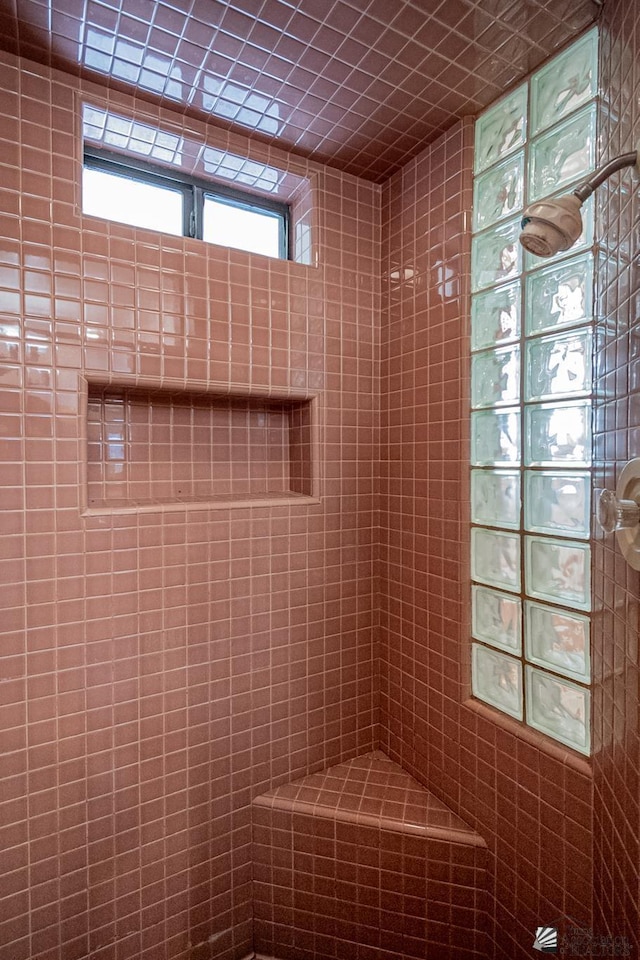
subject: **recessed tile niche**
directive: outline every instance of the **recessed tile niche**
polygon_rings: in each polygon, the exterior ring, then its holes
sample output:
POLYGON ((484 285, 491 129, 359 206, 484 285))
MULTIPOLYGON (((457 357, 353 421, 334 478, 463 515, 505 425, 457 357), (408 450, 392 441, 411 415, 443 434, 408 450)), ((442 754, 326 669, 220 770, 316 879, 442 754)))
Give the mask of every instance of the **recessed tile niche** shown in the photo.
POLYGON ((87 489, 86 506, 89 512, 150 508, 193 503, 211 503, 219 506, 252 503, 264 500, 286 501, 313 497, 312 460, 312 399, 303 399, 161 391, 89 384, 87 404, 87 489))

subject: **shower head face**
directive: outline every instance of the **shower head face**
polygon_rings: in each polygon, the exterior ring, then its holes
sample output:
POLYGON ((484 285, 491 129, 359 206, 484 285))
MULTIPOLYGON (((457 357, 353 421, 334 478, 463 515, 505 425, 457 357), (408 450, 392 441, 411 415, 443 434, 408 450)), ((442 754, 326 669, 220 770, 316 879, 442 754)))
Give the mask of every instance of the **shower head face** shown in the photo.
POLYGON ((519 238, 521 245, 532 254, 542 257, 550 257, 571 247, 581 235, 583 227, 580 211, 582 203, 574 194, 552 200, 542 200, 534 203, 525 209, 521 223, 522 231, 519 238))

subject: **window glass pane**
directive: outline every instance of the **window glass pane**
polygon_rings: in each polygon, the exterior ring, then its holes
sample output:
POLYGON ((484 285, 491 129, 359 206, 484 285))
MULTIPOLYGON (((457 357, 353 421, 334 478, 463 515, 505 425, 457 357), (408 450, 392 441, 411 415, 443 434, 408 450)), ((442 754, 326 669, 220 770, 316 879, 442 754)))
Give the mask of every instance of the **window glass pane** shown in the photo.
POLYGON ((525 400, 542 400, 574 395, 585 395, 591 391, 591 329, 587 328, 567 334, 530 340, 526 346, 526 355, 525 400))
POLYGON ((519 598, 483 587, 474 585, 472 589, 472 631, 475 638, 486 642, 516 654, 521 654, 521 602, 519 598))
POLYGON ((479 117, 475 126, 475 170, 476 174, 511 153, 523 144, 526 135, 527 87, 525 83, 493 106, 479 117))
POLYGON ((527 658, 532 661, 557 672, 567 675, 581 682, 590 682, 589 656, 589 639, 590 627, 589 618, 580 614, 572 613, 530 601, 525 602, 525 630, 527 658))
POLYGON ((520 662, 508 656, 477 644, 473 644, 472 693, 477 697, 518 719, 523 719, 522 668, 520 662))
POLYGON ((482 407, 512 404, 518 402, 520 395, 520 347, 515 345, 510 347, 476 354, 472 358, 472 407, 482 407))
POLYGON ((517 339, 520 335, 521 288, 519 280, 473 296, 471 312, 472 349, 477 350, 517 339))
POLYGON ((83 173, 83 213, 134 226, 155 230, 174 235, 183 235, 183 195, 181 191, 117 175, 98 169, 85 167, 83 173))
POLYGON ((525 554, 525 581, 526 591, 530 596, 559 603, 585 611, 590 610, 590 550, 588 544, 531 537, 526 537, 525 554))
POLYGON ((483 583, 516 591, 520 589, 520 536, 482 528, 473 528, 471 532, 471 554, 472 578, 483 583))
POLYGON ((471 482, 472 521, 493 526, 515 528, 519 527, 520 509, 520 476, 518 472, 504 471, 472 470, 471 482))
POLYGON ((203 217, 203 237, 205 241, 277 258, 280 257, 280 231, 281 217, 275 213, 249 209, 205 195, 203 217))
POLYGON ((527 666, 527 723, 584 754, 588 754, 590 745, 590 692, 585 689, 531 667, 527 666))
POLYGON ((520 459, 520 412, 516 410, 500 411, 486 411, 474 412, 471 416, 471 452, 472 464, 478 466, 504 465, 517 464, 520 459))
POLYGON ((591 450, 591 402, 574 401, 555 405, 538 405, 525 408, 525 430, 524 443, 526 464, 533 466, 554 466, 560 463, 578 467, 590 466, 591 450))
POLYGON ((508 278, 515 277, 521 272, 522 256, 522 248, 518 240, 520 229, 520 218, 518 218, 474 236, 472 240, 472 289, 476 291, 490 286, 508 278))
POLYGON ((536 271, 527 278, 527 284, 525 310, 527 334, 583 322, 592 315, 592 259, 590 255, 583 255, 574 259, 536 271))
POLYGON ((575 538, 588 539, 590 534, 590 477, 588 473, 570 472, 562 473, 525 471, 525 528, 531 531, 575 538))
POLYGON ((593 105, 537 139, 532 145, 529 180, 529 201, 545 197, 587 173, 593 168, 594 163, 596 132, 596 109, 593 105))
POLYGON ((474 186, 473 217, 473 230, 479 231, 507 217, 512 216, 523 207, 524 155, 521 153, 494 167, 476 179, 474 186))
POLYGON ((531 84, 532 104, 532 130, 533 134, 553 124, 580 106, 597 93, 597 31, 592 31, 532 76, 531 84))

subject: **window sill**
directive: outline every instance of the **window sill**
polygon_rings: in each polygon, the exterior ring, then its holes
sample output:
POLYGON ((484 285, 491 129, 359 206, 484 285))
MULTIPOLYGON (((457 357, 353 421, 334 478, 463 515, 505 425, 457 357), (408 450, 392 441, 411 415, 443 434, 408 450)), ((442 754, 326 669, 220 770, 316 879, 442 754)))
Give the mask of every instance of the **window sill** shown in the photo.
POLYGON ((468 698, 462 705, 478 715, 542 751, 556 760, 570 767, 579 773, 590 778, 593 776, 592 759, 582 755, 560 743, 553 740, 544 734, 474 698, 468 698))

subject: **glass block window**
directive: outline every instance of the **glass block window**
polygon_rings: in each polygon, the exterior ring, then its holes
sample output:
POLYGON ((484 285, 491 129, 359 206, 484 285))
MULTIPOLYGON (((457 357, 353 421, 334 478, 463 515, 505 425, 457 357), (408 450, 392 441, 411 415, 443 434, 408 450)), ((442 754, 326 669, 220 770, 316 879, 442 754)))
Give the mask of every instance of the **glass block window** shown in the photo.
POLYGON ((552 259, 541 259, 523 251, 518 241, 522 211, 532 200, 569 193, 594 169, 596 143, 597 31, 592 30, 479 117, 476 124, 472 247, 471 362, 471 472, 472 692, 475 697, 582 753, 590 753, 590 521, 594 249, 592 200, 583 205, 584 230, 574 247, 552 259))

